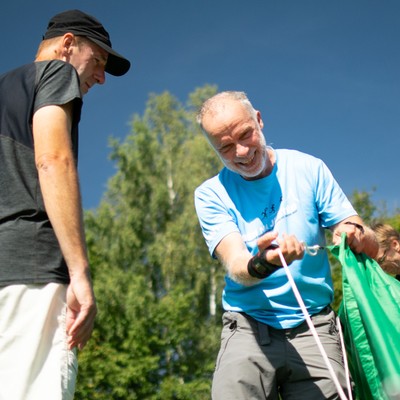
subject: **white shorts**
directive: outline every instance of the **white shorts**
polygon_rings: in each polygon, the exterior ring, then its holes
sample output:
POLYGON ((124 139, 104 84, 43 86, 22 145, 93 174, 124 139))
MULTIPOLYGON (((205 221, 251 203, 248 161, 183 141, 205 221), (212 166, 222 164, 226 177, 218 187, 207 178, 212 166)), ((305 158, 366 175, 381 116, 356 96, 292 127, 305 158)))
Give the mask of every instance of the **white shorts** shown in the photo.
POLYGON ((0 288, 0 400, 68 400, 73 399, 77 372, 76 350, 68 350, 66 343, 67 336, 65 327, 66 313, 66 293, 67 285, 51 283, 42 285, 12 285, 0 288))

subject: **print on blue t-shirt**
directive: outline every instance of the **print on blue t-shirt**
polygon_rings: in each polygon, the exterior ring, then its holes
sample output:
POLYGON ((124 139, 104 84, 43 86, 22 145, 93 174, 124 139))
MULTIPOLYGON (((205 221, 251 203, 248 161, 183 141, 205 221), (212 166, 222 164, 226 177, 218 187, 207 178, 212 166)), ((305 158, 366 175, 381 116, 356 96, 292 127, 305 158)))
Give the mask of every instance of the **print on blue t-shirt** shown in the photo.
MULTIPOLYGON (((211 255, 220 241, 231 232, 239 232, 251 254, 257 254, 257 239, 268 231, 277 231, 280 237, 284 234, 295 235, 297 239, 311 245, 325 245, 324 228, 329 227, 356 213, 341 189, 324 163, 315 157, 293 150, 275 150, 276 161, 272 174, 259 180, 249 181, 225 168, 216 176, 208 180, 198 187, 195 192, 195 206, 203 233, 211 255)), ((250 287, 239 284, 226 276, 222 302, 224 309, 245 312, 254 318, 276 328, 291 328, 304 321, 304 316, 293 293, 283 267, 257 284, 250 287)), ((315 256, 305 255, 303 259, 295 261, 290 265, 292 275, 310 313, 318 312, 333 300, 333 290, 329 264, 326 252, 320 252, 315 256)))

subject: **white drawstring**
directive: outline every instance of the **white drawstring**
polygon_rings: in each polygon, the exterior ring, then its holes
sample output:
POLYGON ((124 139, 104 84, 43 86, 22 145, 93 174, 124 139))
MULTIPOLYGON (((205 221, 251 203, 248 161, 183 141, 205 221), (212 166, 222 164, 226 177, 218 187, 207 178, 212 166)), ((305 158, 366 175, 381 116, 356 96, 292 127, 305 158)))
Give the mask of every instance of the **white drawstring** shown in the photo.
MULTIPOLYGON (((350 376, 348 363, 347 354, 344 342, 343 333, 341 325, 340 318, 338 317, 337 316, 336 320, 338 328, 341 345, 342 350, 343 354, 344 365, 346 381, 347 385, 349 389, 349 400, 353 400, 352 395, 350 380, 350 376)), ((321 250, 325 250, 325 247, 318 245, 307 245, 304 241, 302 242, 301 242, 305 249, 306 253, 312 256, 314 256, 321 250)))
POLYGON ((345 374, 346 378, 346 382, 349 389, 348 391, 349 395, 349 400, 353 400, 350 380, 350 376, 348 362, 347 355, 345 347, 343 334, 340 319, 338 316, 336 319, 339 332, 339 335, 343 354, 344 364, 345 374))
MULTIPOLYGON (((342 400, 348 400, 340 384, 331 364, 324 348, 323 347, 317 332, 313 324, 309 314, 295 283, 289 268, 287 264, 280 248, 277 248, 280 259, 293 291, 296 298, 304 315, 310 330, 312 333, 319 349, 333 380, 338 392, 339 396, 342 400)), ((311 248, 311 252, 319 251, 320 247, 318 245, 318 249, 314 246, 305 246, 306 250, 311 248)), ((351 388, 349 386, 349 393, 351 392, 351 388)))

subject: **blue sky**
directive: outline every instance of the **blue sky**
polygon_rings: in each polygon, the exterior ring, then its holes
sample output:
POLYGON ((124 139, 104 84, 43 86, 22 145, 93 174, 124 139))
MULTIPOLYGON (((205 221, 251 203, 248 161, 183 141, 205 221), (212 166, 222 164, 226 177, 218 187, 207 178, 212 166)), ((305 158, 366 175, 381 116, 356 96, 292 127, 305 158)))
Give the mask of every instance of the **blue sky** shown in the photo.
POLYGON ((217 84, 220 90, 243 90, 247 93, 255 108, 261 111, 267 141, 277 148, 293 148, 315 155, 325 161, 346 193, 350 195, 354 189, 370 191, 377 188, 372 198, 378 204, 384 201, 390 211, 400 206, 399 164, 400 136, 400 2, 396 0, 127 0, 103 1, 75 0, 14 0, 2 6, 0 30, 2 35, 0 73, 33 60, 48 21, 55 13, 76 7, 97 17, 110 33, 114 48, 133 62, 129 74, 119 78, 108 76, 106 84, 92 89, 85 98, 81 127, 79 167, 84 209, 96 208, 115 169, 109 158, 108 138, 112 136, 124 139, 129 132, 133 114, 143 114, 149 93, 161 93, 167 90, 183 102, 195 88, 208 84, 217 84))

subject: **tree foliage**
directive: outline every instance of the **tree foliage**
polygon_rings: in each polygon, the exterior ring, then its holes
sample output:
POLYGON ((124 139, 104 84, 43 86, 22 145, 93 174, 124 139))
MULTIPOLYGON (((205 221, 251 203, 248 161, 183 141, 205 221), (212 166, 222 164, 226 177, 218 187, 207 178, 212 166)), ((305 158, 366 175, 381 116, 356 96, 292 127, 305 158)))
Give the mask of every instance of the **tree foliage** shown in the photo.
MULTIPOLYGON (((116 174, 110 179, 108 188, 98 208, 85 214, 88 247, 99 311, 93 336, 86 348, 79 355, 80 371, 78 377, 76 399, 89 400, 116 399, 165 400, 206 399, 210 397, 211 379, 219 344, 221 308, 220 303, 224 271, 209 255, 200 230, 193 203, 193 191, 200 183, 217 173, 221 166, 220 160, 207 143, 195 121, 195 114, 202 102, 216 92, 216 86, 206 86, 195 90, 184 104, 167 92, 150 96, 143 116, 135 115, 132 121, 132 130, 123 142, 111 139, 111 157, 116 166, 116 174)), ((370 220, 375 210, 368 194, 358 193, 355 199, 357 205, 370 220)), ((334 266, 339 300, 340 296, 339 268, 334 266)))
POLYGON ((143 116, 134 115, 131 134, 122 142, 111 140, 112 154, 117 170, 98 209, 85 215, 88 245, 99 312, 93 337, 85 350, 79 356, 80 368, 76 399, 203 399, 208 397, 215 356, 218 349, 218 336, 221 311, 215 304, 219 303, 220 289, 216 288, 215 282, 223 282, 222 273, 209 256, 194 212, 193 193, 196 186, 219 170, 220 161, 210 148, 195 122, 195 111, 204 99, 216 92, 215 87, 207 86, 193 92, 185 106, 169 93, 150 96, 143 116))

